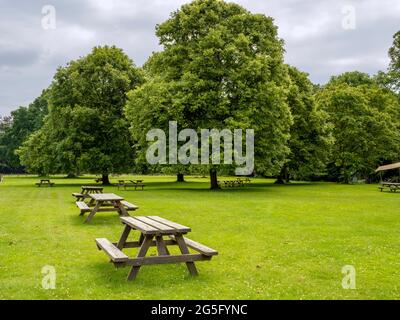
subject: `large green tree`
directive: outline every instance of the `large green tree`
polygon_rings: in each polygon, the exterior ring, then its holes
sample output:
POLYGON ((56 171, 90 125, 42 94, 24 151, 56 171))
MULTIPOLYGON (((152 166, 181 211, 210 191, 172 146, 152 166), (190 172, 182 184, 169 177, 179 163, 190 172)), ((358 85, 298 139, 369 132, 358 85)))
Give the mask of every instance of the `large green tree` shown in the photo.
POLYGON ((0 161, 2 169, 12 172, 20 172, 23 170, 19 158, 16 154, 16 151, 28 137, 32 133, 41 128, 44 118, 48 112, 47 91, 42 91, 44 92, 27 107, 20 107, 16 110, 11 112, 11 116, 8 123, 7 127, 2 130, 3 132, 0 136, 0 161))
MULTIPOLYGON (((131 124, 131 131, 138 150, 142 155, 138 158, 144 160, 144 153, 148 145, 145 134, 151 128, 167 129, 169 121, 177 121, 180 128, 191 128, 199 133, 201 129, 255 129, 255 170, 261 174, 277 174, 282 166, 289 151, 286 144, 292 119, 287 103, 289 79, 287 67, 283 62, 283 42, 278 38, 277 29, 271 18, 261 14, 253 14, 236 4, 215 0, 197 0, 183 6, 177 11, 173 12, 167 21, 157 26, 156 33, 164 50, 153 55, 146 64, 148 83, 130 93, 126 110, 127 116, 131 124)), ((217 171, 224 167, 209 165, 211 188, 217 188, 217 171)))
POLYGON ((382 86, 387 88, 391 90, 400 96, 400 31, 399 31, 393 35, 393 45, 389 48, 388 55, 390 59, 390 62, 386 72, 381 71, 376 75, 375 80, 382 86))
POLYGON ((400 94, 400 31, 398 31, 393 37, 393 44, 389 51, 390 62, 388 70, 388 75, 389 81, 388 81, 392 89, 399 94, 400 94))
POLYGON ((382 88, 375 83, 369 84, 369 80, 355 83, 349 79, 359 78, 359 73, 345 75, 341 77, 336 77, 317 94, 318 105, 329 114, 329 119, 333 126, 333 134, 335 141, 332 152, 332 164, 336 167, 343 182, 350 183, 353 177, 361 177, 369 179, 377 165, 384 161, 398 159, 400 140, 400 125, 399 116, 400 108, 397 97, 390 91, 382 88))
POLYGON ((301 179, 308 179, 313 176, 322 175, 328 161, 333 140, 331 126, 327 120, 327 113, 316 105, 314 97, 314 89, 313 85, 306 74, 293 67, 289 66, 289 73, 291 81, 289 89, 288 102, 293 118, 293 124, 290 130, 290 137, 288 144, 290 151, 287 160, 278 177, 277 183, 288 182, 290 178, 301 179))
POLYGON ((58 69, 49 91, 50 111, 42 128, 32 136, 28 140, 19 150, 22 163, 32 171, 38 171, 42 173, 52 173, 61 172, 71 174, 78 174, 82 172, 101 174, 103 179, 103 184, 109 184, 109 174, 127 172, 133 168, 133 153, 132 144, 128 129, 128 124, 123 113, 127 92, 141 84, 143 80, 142 73, 122 50, 113 46, 94 47, 90 54, 75 61, 71 61, 67 66, 58 69))

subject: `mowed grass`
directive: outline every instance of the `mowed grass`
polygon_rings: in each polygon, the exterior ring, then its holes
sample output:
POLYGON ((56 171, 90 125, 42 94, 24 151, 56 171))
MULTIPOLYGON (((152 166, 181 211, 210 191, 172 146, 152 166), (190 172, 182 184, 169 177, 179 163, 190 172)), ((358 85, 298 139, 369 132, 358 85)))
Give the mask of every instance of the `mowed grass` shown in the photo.
MULTIPOLYGON (((89 224, 84 224, 70 193, 79 191, 81 185, 93 184, 93 177, 74 179, 51 178, 57 185, 52 188, 39 188, 34 185, 38 177, 7 177, 0 185, 0 299, 363 299, 396 299, 400 297, 400 193, 379 193, 375 185, 342 185, 331 183, 295 183, 279 186, 266 179, 252 179, 251 186, 210 192, 208 179, 190 177, 186 183, 174 183, 175 177, 135 176, 144 179, 147 186, 144 191, 118 191, 115 186, 106 187, 105 191, 119 194, 140 207, 135 215, 158 215, 191 227, 192 231, 188 237, 218 250, 219 254, 210 261, 198 262, 199 277, 190 277, 184 264, 149 266, 142 267, 136 280, 127 283, 128 268, 115 269, 103 252, 97 250, 94 239, 101 236, 117 242, 123 228, 116 213, 98 213, 89 224), (356 290, 342 289, 342 268, 346 265, 353 265, 356 270, 356 290), (46 264, 56 268, 56 290, 42 289, 42 269, 46 264)), ((134 249, 130 249, 129 254, 134 256, 134 249)))

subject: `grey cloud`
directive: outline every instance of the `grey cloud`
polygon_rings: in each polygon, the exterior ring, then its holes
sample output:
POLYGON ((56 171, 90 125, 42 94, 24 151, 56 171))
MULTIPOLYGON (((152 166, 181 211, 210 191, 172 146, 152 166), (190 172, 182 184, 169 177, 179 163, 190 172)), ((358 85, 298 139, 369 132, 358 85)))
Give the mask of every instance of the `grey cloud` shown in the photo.
MULTIPOLYGON (((19 106, 28 104, 50 84, 57 67, 86 54, 96 45, 114 44, 123 49, 139 66, 143 64, 151 53, 160 49, 155 32, 155 25, 166 20, 172 12, 189 0, 68 0, 38 1, 22 0, 18 1, 0 0, 0 116, 19 106), (56 8, 57 26, 56 30, 43 30, 41 26, 41 6, 51 4, 56 8)), ((395 0, 265 0, 234 0, 252 12, 263 13, 273 17, 279 28, 279 36, 285 40, 286 58, 287 62, 309 73, 314 82, 325 83, 331 75, 350 70, 358 70, 370 73, 385 69, 388 61, 387 51, 392 41, 392 35, 399 29, 400 1, 395 0), (344 30, 341 25, 343 17, 342 8, 346 5, 353 5, 356 10, 357 25, 355 30, 344 30)))
POLYGON ((27 48, 16 49, 14 48, 10 49, 6 48, 0 48, 0 68, 16 66, 14 67, 22 67, 26 65, 30 65, 36 62, 39 58, 40 53, 37 49, 27 48))

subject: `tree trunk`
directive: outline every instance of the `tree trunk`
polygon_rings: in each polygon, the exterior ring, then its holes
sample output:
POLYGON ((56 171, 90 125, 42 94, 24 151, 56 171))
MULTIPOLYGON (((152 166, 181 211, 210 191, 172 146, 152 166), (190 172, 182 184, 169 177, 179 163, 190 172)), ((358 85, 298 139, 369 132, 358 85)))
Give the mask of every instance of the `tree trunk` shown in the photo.
POLYGON ((210 169, 210 185, 211 183, 210 189, 220 189, 220 186, 218 184, 217 175, 217 171, 214 169, 210 169))
POLYGON ((102 174, 102 184, 105 185, 109 185, 111 184, 109 180, 109 175, 107 174, 102 174))
POLYGON ((273 183, 278 184, 284 184, 289 182, 289 176, 288 171, 286 166, 283 166, 278 176, 277 175, 277 180, 273 183))
POLYGON ((178 173, 177 176, 177 182, 185 182, 184 178, 184 174, 182 173, 178 173))

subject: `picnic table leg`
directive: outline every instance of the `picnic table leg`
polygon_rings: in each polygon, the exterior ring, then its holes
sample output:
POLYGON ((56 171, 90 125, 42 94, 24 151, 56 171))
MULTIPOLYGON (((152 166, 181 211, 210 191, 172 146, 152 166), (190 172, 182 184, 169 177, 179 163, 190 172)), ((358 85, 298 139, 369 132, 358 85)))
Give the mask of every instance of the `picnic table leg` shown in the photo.
POLYGON ((129 235, 131 230, 131 227, 127 225, 126 224, 123 232, 117 244, 117 248, 121 250, 124 246, 129 235))
POLYGON ((116 201, 115 204, 116 207, 120 209, 119 210, 118 212, 120 216, 129 216, 129 215, 126 209, 123 204, 119 201, 116 201))
POLYGON ((85 221, 83 222, 87 223, 90 222, 94 215, 96 214, 102 203, 101 201, 98 201, 95 206, 89 214, 85 221))
POLYGON ((95 201, 92 197, 90 201, 89 200, 88 206, 92 206, 94 203, 95 201))
MULTIPOLYGON (((145 237, 144 235, 144 240, 141 246, 137 255, 138 259, 140 257, 145 257, 146 254, 153 240, 153 235, 146 235, 145 237)), ((127 278, 128 281, 131 281, 135 279, 139 271, 141 266, 132 266, 131 270, 127 278)))
MULTIPOLYGON (((181 234, 177 234, 176 236, 175 234, 175 239, 179 247, 182 254, 189 254, 189 250, 181 234)), ((189 271, 189 273, 193 276, 197 276, 198 274, 198 272, 194 262, 186 262, 186 265, 189 271)))
POLYGON ((162 236, 156 236, 156 242, 158 254, 159 256, 166 255, 170 255, 169 250, 168 250, 164 240, 162 236))
POLYGON ((142 244, 144 240, 144 235, 141 233, 138 241, 140 245, 141 244, 142 244))

